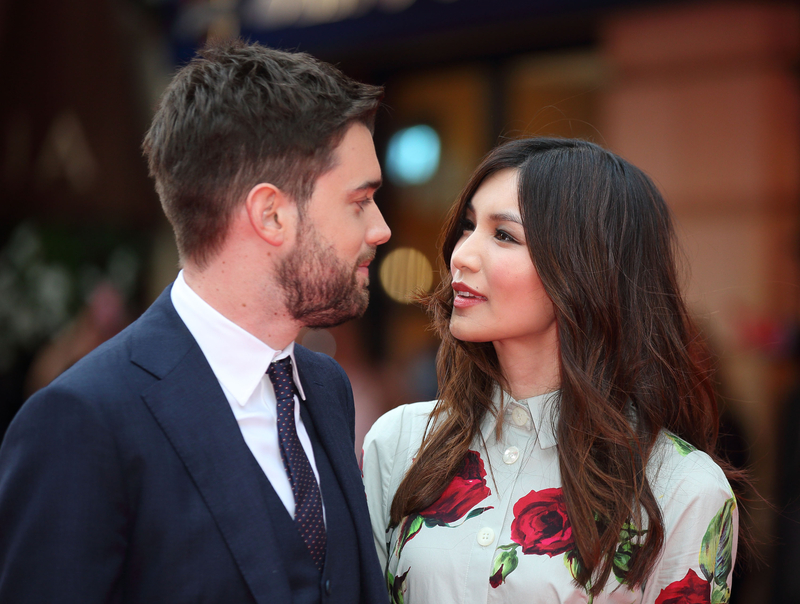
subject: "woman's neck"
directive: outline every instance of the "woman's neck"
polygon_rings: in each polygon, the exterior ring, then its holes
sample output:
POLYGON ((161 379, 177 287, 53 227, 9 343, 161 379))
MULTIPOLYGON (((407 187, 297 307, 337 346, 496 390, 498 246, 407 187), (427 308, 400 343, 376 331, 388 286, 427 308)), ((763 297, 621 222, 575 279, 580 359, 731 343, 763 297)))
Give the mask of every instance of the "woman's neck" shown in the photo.
POLYGON ((560 387, 560 372, 558 342, 556 341, 537 345, 521 342, 494 342, 496 352, 502 373, 506 379, 510 390, 509 394, 517 400, 528 398, 556 390, 560 387))

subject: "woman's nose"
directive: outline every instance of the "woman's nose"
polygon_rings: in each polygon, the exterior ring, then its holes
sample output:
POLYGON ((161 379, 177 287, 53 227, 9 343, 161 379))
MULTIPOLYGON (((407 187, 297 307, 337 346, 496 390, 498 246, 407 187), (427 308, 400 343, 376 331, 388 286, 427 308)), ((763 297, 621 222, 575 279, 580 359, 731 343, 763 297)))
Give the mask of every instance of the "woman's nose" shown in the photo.
POLYGON ((479 271, 481 265, 477 239, 474 232, 469 234, 465 234, 458 242, 455 247, 451 257, 451 272, 453 275, 457 271, 466 272, 464 271, 475 272, 479 271))

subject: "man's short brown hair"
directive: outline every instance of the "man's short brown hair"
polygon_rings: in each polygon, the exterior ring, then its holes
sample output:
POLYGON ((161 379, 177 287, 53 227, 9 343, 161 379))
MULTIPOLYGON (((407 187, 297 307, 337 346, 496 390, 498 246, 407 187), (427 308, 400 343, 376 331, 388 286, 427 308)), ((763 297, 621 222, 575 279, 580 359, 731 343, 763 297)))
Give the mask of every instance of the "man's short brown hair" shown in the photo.
POLYGON ((333 166, 333 151, 352 122, 360 122, 371 128, 384 89, 351 80, 336 68, 305 53, 291 53, 239 41, 208 46, 177 73, 163 95, 142 146, 163 207, 173 227, 180 255, 203 266, 223 243, 233 211, 255 184, 269 182, 292 196, 300 207, 312 195, 317 178, 333 166))

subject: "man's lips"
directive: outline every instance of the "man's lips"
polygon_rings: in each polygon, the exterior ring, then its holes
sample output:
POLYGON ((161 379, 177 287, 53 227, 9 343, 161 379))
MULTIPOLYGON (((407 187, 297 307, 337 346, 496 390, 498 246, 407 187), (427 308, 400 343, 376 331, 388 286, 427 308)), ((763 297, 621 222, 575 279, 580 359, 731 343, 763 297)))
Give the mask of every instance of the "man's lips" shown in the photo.
POLYGON ((375 257, 374 254, 370 254, 368 257, 361 259, 357 266, 357 271, 367 276, 369 272, 369 266, 375 257))
POLYGON ((487 298, 461 282, 454 282, 452 286, 455 293, 453 305, 457 308, 467 308, 481 303, 487 301, 487 298))

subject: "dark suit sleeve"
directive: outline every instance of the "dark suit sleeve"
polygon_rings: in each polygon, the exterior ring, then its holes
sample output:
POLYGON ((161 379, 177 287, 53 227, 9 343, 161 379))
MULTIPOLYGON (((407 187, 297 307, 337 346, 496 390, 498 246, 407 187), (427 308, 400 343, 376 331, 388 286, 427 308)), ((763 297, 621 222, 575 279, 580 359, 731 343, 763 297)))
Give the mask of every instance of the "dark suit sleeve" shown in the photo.
POLYGON ((101 416, 99 405, 89 404, 73 393, 51 386, 30 398, 12 423, 0 448, 0 604, 48 603, 69 604, 90 604, 112 601, 125 554, 127 506, 121 465, 112 431, 101 416))

